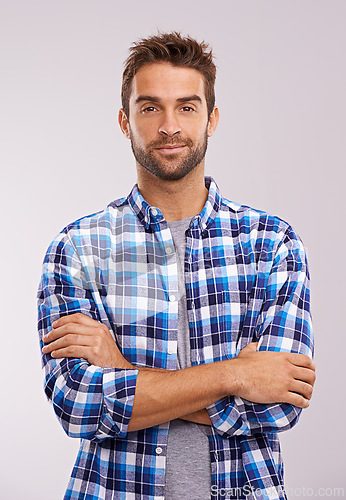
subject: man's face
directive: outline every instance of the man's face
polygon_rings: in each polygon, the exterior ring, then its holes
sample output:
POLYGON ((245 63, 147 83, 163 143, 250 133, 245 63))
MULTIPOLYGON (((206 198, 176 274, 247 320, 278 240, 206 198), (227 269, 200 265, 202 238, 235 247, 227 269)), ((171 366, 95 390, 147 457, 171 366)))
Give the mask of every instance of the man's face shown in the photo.
POLYGON ((136 74, 133 80, 129 106, 130 111, 125 134, 130 138, 132 149, 138 165, 157 177, 164 180, 177 180, 183 178, 203 161, 206 152, 208 136, 213 135, 209 131, 207 106, 204 89, 204 81, 201 73, 192 68, 176 67, 168 63, 154 63, 143 66, 136 74))

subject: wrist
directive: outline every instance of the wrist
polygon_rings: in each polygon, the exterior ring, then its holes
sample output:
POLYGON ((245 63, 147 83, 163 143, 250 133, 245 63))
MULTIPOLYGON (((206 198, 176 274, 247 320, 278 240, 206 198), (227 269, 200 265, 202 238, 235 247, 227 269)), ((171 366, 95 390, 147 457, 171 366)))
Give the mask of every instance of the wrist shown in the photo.
POLYGON ((225 393, 229 395, 235 396, 239 396, 241 392, 244 382, 242 374, 242 360, 236 358, 228 360, 224 363, 227 363, 224 372, 226 376, 223 379, 224 386, 223 388, 225 393))
POLYGON ((138 369, 138 368, 129 362, 126 358, 122 357, 122 359, 116 359, 113 361, 111 366, 114 368, 121 369, 138 369))

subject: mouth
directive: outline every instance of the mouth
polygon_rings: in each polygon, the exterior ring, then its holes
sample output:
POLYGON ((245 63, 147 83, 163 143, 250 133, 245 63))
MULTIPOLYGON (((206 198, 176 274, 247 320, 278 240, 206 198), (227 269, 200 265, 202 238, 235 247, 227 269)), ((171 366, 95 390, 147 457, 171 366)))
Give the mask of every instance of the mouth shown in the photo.
POLYGON ((172 145, 164 145, 157 148, 154 148, 162 154, 167 155, 175 154, 183 150, 186 146, 182 144, 176 144, 172 145))

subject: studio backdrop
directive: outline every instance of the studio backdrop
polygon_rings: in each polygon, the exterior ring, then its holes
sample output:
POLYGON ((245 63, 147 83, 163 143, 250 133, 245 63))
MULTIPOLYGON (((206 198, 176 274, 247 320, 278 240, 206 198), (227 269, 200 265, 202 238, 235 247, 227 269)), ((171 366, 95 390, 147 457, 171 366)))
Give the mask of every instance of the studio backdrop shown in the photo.
POLYGON ((299 425, 281 436, 288 496, 335 497, 346 491, 345 476, 345 328, 344 324, 345 298, 345 173, 346 3, 342 0, 231 0, 162 2, 154 0, 128 2, 79 0, 46 1, 2 0, 0 4, 0 86, 0 133, 2 229, 1 346, 1 442, 0 497, 5 500, 55 500, 63 497, 79 444, 65 435, 43 393, 43 378, 36 325, 36 294, 44 254, 51 241, 64 226, 80 217, 101 210, 114 199, 127 195, 136 181, 135 166, 129 142, 122 135, 117 124, 123 63, 133 40, 158 32, 176 30, 210 43, 215 54, 217 69, 216 102, 220 111, 220 121, 215 135, 210 139, 206 162, 206 173, 215 179, 223 195, 230 200, 270 212, 289 222, 301 237, 308 251, 312 288, 312 309, 316 342, 317 381, 310 408, 303 411, 299 425))

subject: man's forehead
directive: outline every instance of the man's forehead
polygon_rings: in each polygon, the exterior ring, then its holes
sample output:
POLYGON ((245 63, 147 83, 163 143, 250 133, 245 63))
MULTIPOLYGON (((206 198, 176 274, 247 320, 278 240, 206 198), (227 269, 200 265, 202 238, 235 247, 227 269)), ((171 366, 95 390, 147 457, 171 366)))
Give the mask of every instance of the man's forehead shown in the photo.
POLYGON ((136 101, 137 98, 142 95, 156 97, 162 99, 172 99, 176 100, 191 95, 199 96, 202 102, 205 101, 204 88, 204 79, 202 73, 193 68, 178 66, 174 66, 170 63, 162 62, 147 64, 141 67, 136 74, 133 80, 132 85, 131 99, 136 101))

